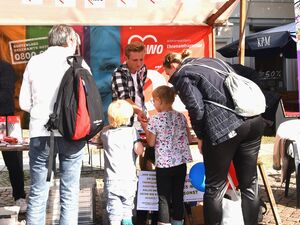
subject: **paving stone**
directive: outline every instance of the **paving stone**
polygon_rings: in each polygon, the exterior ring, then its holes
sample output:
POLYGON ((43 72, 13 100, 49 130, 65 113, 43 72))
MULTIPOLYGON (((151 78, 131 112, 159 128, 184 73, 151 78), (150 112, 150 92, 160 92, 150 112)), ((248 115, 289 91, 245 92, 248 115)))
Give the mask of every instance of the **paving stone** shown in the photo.
MULTIPOLYGON (((80 193, 80 198, 84 199, 84 203, 81 203, 82 209, 79 213, 83 221, 79 224, 86 225, 102 225, 103 207, 104 204, 102 196, 103 190, 103 165, 104 165, 102 161, 101 169, 99 163, 99 150, 93 150, 93 167, 87 164, 87 157, 82 170, 82 178, 87 178, 94 179, 95 186, 93 194, 88 190, 91 180, 85 180, 82 184, 82 190, 80 193), (90 209, 88 201, 90 198, 90 202, 94 202, 94 210, 90 209), (91 217, 94 219, 94 223, 89 222, 91 217), (90 215, 92 210, 95 215, 90 215)), ((277 204, 277 208, 281 218, 283 225, 300 225, 300 210, 296 208, 295 176, 294 173, 291 177, 289 192, 288 197, 284 197, 284 184, 281 184, 280 179, 280 171, 273 170, 271 166, 272 162, 273 147, 272 143, 267 145, 262 145, 262 149, 260 155, 263 159, 265 166, 266 172, 268 176, 268 180, 270 184, 277 204)), ((13 198, 7 171, 2 169, 0 172, 0 207, 5 206, 13 206, 14 204, 13 198)), ((260 194, 266 203, 268 209, 260 225, 276 225, 275 221, 264 186, 260 177, 259 178, 260 194)), ((24 170, 25 178, 25 189, 26 193, 29 193, 30 176, 28 170, 24 170)), ((18 225, 25 224, 24 222, 26 215, 24 214, 19 214, 18 225)), ((192 154, 195 159, 201 159, 197 149, 193 149, 192 154)), ((57 193, 53 190, 57 189, 57 184, 51 188, 56 195, 57 193)), ((56 211, 47 210, 53 214, 59 211, 56 206, 56 211)), ((53 220, 52 219, 51 224, 57 224, 57 221, 53 220)), ((27 153, 22 156, 26 157, 27 153)))
MULTIPOLYGON (((95 214, 94 209, 93 201, 94 197, 94 187, 90 187, 92 188, 84 188, 80 190, 79 195, 79 213, 78 218, 79 224, 94 224, 94 219, 95 221, 94 214, 95 214)), ((59 212, 60 208, 59 203, 59 191, 60 190, 56 189, 50 192, 48 204, 47 209, 47 220, 46 225, 58 224, 59 216, 59 212)))

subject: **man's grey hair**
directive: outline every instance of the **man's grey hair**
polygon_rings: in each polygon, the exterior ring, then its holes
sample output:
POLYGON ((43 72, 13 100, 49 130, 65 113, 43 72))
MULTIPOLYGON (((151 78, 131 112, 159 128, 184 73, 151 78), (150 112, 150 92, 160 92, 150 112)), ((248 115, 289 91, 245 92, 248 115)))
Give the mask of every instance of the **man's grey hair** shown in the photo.
POLYGON ((51 29, 48 34, 48 41, 49 47, 52 46, 66 46, 68 45, 67 41, 70 39, 74 40, 78 40, 77 39, 76 33, 73 28, 69 26, 64 24, 59 24, 61 25, 54 25, 51 29))

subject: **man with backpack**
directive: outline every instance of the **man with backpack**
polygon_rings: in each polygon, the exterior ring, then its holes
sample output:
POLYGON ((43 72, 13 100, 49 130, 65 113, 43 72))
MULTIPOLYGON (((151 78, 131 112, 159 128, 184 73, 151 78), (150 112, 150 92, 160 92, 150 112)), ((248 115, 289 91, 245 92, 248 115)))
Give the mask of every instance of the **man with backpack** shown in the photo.
MULTIPOLYGON (((49 46, 46 51, 38 55, 32 57, 28 63, 23 76, 23 80, 21 88, 19 101, 21 109, 30 113, 30 148, 29 152, 31 185, 28 201, 27 218, 27 225, 35 225, 45 224, 46 208, 50 183, 46 181, 50 143, 50 133, 45 127, 50 115, 53 111, 54 106, 62 78, 70 66, 67 61, 68 56, 74 55, 76 47, 79 42, 78 37, 74 29, 66 25, 56 25, 49 31, 48 38, 49 46)), ((59 224, 63 225, 68 224, 78 224, 78 206, 79 186, 83 149, 85 145, 84 141, 66 141, 57 130, 54 130, 55 150, 59 157, 60 167, 60 220, 59 224)), ((83 66, 89 70, 89 68, 84 61, 83 66)))

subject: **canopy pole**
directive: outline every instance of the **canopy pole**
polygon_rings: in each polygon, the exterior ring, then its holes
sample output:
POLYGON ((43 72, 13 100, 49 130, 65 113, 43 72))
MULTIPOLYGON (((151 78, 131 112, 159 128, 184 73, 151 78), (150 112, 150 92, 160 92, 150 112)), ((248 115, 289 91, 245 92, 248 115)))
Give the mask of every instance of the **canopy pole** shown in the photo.
POLYGON ((232 4, 236 2, 236 0, 229 0, 219 8, 217 12, 213 14, 209 17, 207 18, 206 22, 209 26, 213 26, 216 20, 229 8, 232 4))
POLYGON ((215 47, 216 41, 216 33, 214 27, 212 30, 212 44, 213 42, 212 46, 212 50, 211 54, 212 58, 215 58, 216 56, 216 45, 215 47))
POLYGON ((245 33, 246 15, 246 0, 240 0, 240 24, 239 28, 240 34, 239 33, 240 40, 239 47, 239 64, 244 65, 245 63, 245 33))

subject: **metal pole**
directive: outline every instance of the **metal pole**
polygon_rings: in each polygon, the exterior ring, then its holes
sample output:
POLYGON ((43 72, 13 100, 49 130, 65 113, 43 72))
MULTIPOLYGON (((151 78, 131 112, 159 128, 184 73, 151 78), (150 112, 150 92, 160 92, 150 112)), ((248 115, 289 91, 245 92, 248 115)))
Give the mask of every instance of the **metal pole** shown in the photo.
POLYGON ((239 53, 239 63, 242 65, 244 65, 245 61, 245 32, 246 14, 246 0, 240 0, 240 33, 239 35, 240 39, 239 48, 240 46, 239 53))

